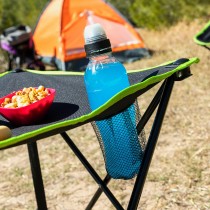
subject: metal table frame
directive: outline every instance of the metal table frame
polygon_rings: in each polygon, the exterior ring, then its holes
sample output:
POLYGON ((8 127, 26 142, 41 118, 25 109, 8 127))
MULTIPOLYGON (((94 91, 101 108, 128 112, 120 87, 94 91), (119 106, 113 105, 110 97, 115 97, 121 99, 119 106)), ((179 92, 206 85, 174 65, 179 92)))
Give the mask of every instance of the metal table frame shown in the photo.
MULTIPOLYGON (((145 150, 144 155, 139 172, 136 178, 135 182, 128 205, 127 210, 136 210, 138 206, 143 189, 146 178, 152 158, 154 152, 161 128, 171 93, 173 89, 174 83, 176 81, 182 80, 191 75, 189 66, 185 69, 177 72, 163 81, 163 82, 156 94, 148 106, 146 111, 137 125, 137 130, 139 134, 147 123, 154 112, 157 108, 156 114, 149 137, 147 141, 147 145, 145 150)), ((78 148, 71 139, 66 132, 59 133, 65 141, 87 170, 98 185, 99 187, 93 197, 90 201, 86 208, 87 210, 92 208, 102 193, 106 193, 105 194, 116 209, 121 210, 123 208, 119 201, 118 201, 107 186, 111 179, 111 177, 107 174, 103 181, 101 178, 78 148)), ((36 197, 37 207, 38 210, 47 210, 47 205, 44 187, 40 165, 38 150, 36 141, 34 142, 27 143, 29 156, 34 187, 36 197)))

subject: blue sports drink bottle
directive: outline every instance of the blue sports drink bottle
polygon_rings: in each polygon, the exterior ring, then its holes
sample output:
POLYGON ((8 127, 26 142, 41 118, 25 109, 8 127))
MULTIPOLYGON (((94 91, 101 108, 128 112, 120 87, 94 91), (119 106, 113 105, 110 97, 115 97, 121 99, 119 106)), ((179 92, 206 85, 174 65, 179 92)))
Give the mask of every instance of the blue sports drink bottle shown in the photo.
MULTIPOLYGON (((106 33, 100 24, 96 23, 91 25, 86 26, 84 33, 85 41, 85 49, 87 56, 90 60, 85 71, 84 80, 90 106, 93 111, 105 103, 117 93, 130 86, 126 70, 124 66, 112 55, 112 51, 110 41, 106 36, 106 33)), ((102 149, 107 172, 111 177, 116 179, 120 178, 127 179, 133 178, 138 172, 142 158, 142 150, 136 128, 136 117, 135 106, 133 104, 125 110, 113 116, 103 120, 96 121, 96 126, 100 133, 102 141, 102 149)))

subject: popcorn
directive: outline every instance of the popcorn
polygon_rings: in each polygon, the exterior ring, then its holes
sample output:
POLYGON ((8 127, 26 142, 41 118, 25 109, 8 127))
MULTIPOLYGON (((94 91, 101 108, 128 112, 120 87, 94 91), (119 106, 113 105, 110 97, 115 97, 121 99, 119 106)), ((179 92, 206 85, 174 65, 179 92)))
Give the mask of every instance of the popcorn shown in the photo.
POLYGON ((38 89, 31 87, 27 88, 23 88, 21 91, 17 91, 15 95, 11 98, 5 98, 3 102, 0 105, 1 107, 8 108, 17 108, 26 106, 31 104, 46 97, 49 93, 47 89, 43 86, 42 85, 37 88, 38 89))

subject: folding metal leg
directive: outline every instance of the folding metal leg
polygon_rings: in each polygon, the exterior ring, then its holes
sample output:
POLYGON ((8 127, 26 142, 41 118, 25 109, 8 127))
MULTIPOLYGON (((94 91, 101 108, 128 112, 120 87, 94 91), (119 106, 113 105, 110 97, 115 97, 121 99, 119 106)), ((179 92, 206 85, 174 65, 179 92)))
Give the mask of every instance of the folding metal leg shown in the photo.
POLYGON ((77 147, 71 139, 67 134, 66 132, 62 132, 61 135, 68 145, 71 148, 74 153, 79 159, 84 166, 93 178, 103 191, 109 199, 113 205, 114 205, 116 209, 120 210, 124 210, 123 209, 121 205, 106 185, 93 168, 90 164, 77 147))
POLYGON ((127 210, 136 210, 141 196, 148 171, 152 158, 158 138, 161 128, 164 117, 170 97, 172 90, 174 82, 173 78, 169 77, 167 80, 163 94, 159 105, 153 125, 148 141, 139 172, 137 176, 132 194, 129 203, 127 210))
MULTIPOLYGON (((136 128, 137 130, 138 135, 139 135, 150 118, 154 111, 158 105, 159 103, 165 87, 166 81, 163 82, 163 83, 156 94, 151 102, 148 107, 141 119, 139 123, 138 123, 136 128)), ((91 200, 86 208, 86 210, 91 210, 94 205, 95 204, 102 193, 103 192, 101 188, 99 187, 91 200)), ((104 183, 107 184, 108 184, 111 179, 111 177, 107 174, 104 180, 104 183)))
MULTIPOLYGON (((100 189, 100 186, 94 195, 86 208, 86 210, 88 210, 92 209, 92 208, 95 204, 99 198, 102 193, 103 192, 101 188, 100 189)), ((110 182, 111 178, 108 174, 107 174, 103 181, 106 186, 109 182, 110 182)))
POLYGON ((207 49, 210 50, 210 47, 206 46, 203 46, 207 49))
MULTIPOLYGON (((149 119, 158 105, 158 109, 156 115, 151 132, 149 137, 140 169, 135 182, 128 206, 127 210, 136 210, 138 206, 141 195, 150 164, 155 148, 162 124, 167 107, 173 87, 174 81, 174 77, 168 77, 162 85, 154 98, 148 107, 140 122, 136 127, 139 134, 149 119)), ((88 205, 86 209, 91 209, 103 191, 110 200, 117 210, 123 209, 120 204, 113 195, 107 186, 107 185, 111 178, 107 175, 103 182, 101 179, 76 146, 70 138, 66 133, 61 133, 61 135, 70 147, 86 168, 98 184, 99 188, 92 199, 88 205)))
POLYGON ((29 157, 30 161, 32 175, 35 192, 36 199, 37 203, 37 210, 47 210, 47 206, 45 194, 41 171, 39 158, 37 144, 36 142, 31 142, 27 144, 29 157))

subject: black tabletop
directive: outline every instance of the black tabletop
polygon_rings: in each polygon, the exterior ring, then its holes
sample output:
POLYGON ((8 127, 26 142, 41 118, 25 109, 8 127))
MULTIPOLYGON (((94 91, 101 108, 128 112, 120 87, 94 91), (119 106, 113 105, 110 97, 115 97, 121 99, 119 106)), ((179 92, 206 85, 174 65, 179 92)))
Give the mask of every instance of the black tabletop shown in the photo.
POLYGON ((83 74, 74 74, 62 73, 54 75, 52 72, 46 72, 44 73, 36 71, 32 72, 24 71, 17 72, 13 71, 6 74, 0 75, 0 98, 12 92, 23 88, 24 87, 37 87, 40 85, 47 87, 56 89, 56 95, 53 103, 45 118, 39 123, 33 125, 21 126, 13 125, 2 116, 0 116, 0 125, 5 125, 12 129, 13 137, 0 143, 0 149, 28 139, 35 139, 35 140, 55 134, 81 125, 94 120, 103 118, 118 112, 130 103, 134 101, 137 96, 145 92, 149 88, 150 88, 160 81, 166 78, 175 72, 180 70, 198 61, 198 59, 194 58, 184 62, 183 64, 170 63, 149 69, 133 71, 129 72, 128 74, 131 86, 130 91, 129 89, 116 98, 114 103, 107 104, 104 108, 92 113, 90 109, 84 84, 84 79, 83 74))

